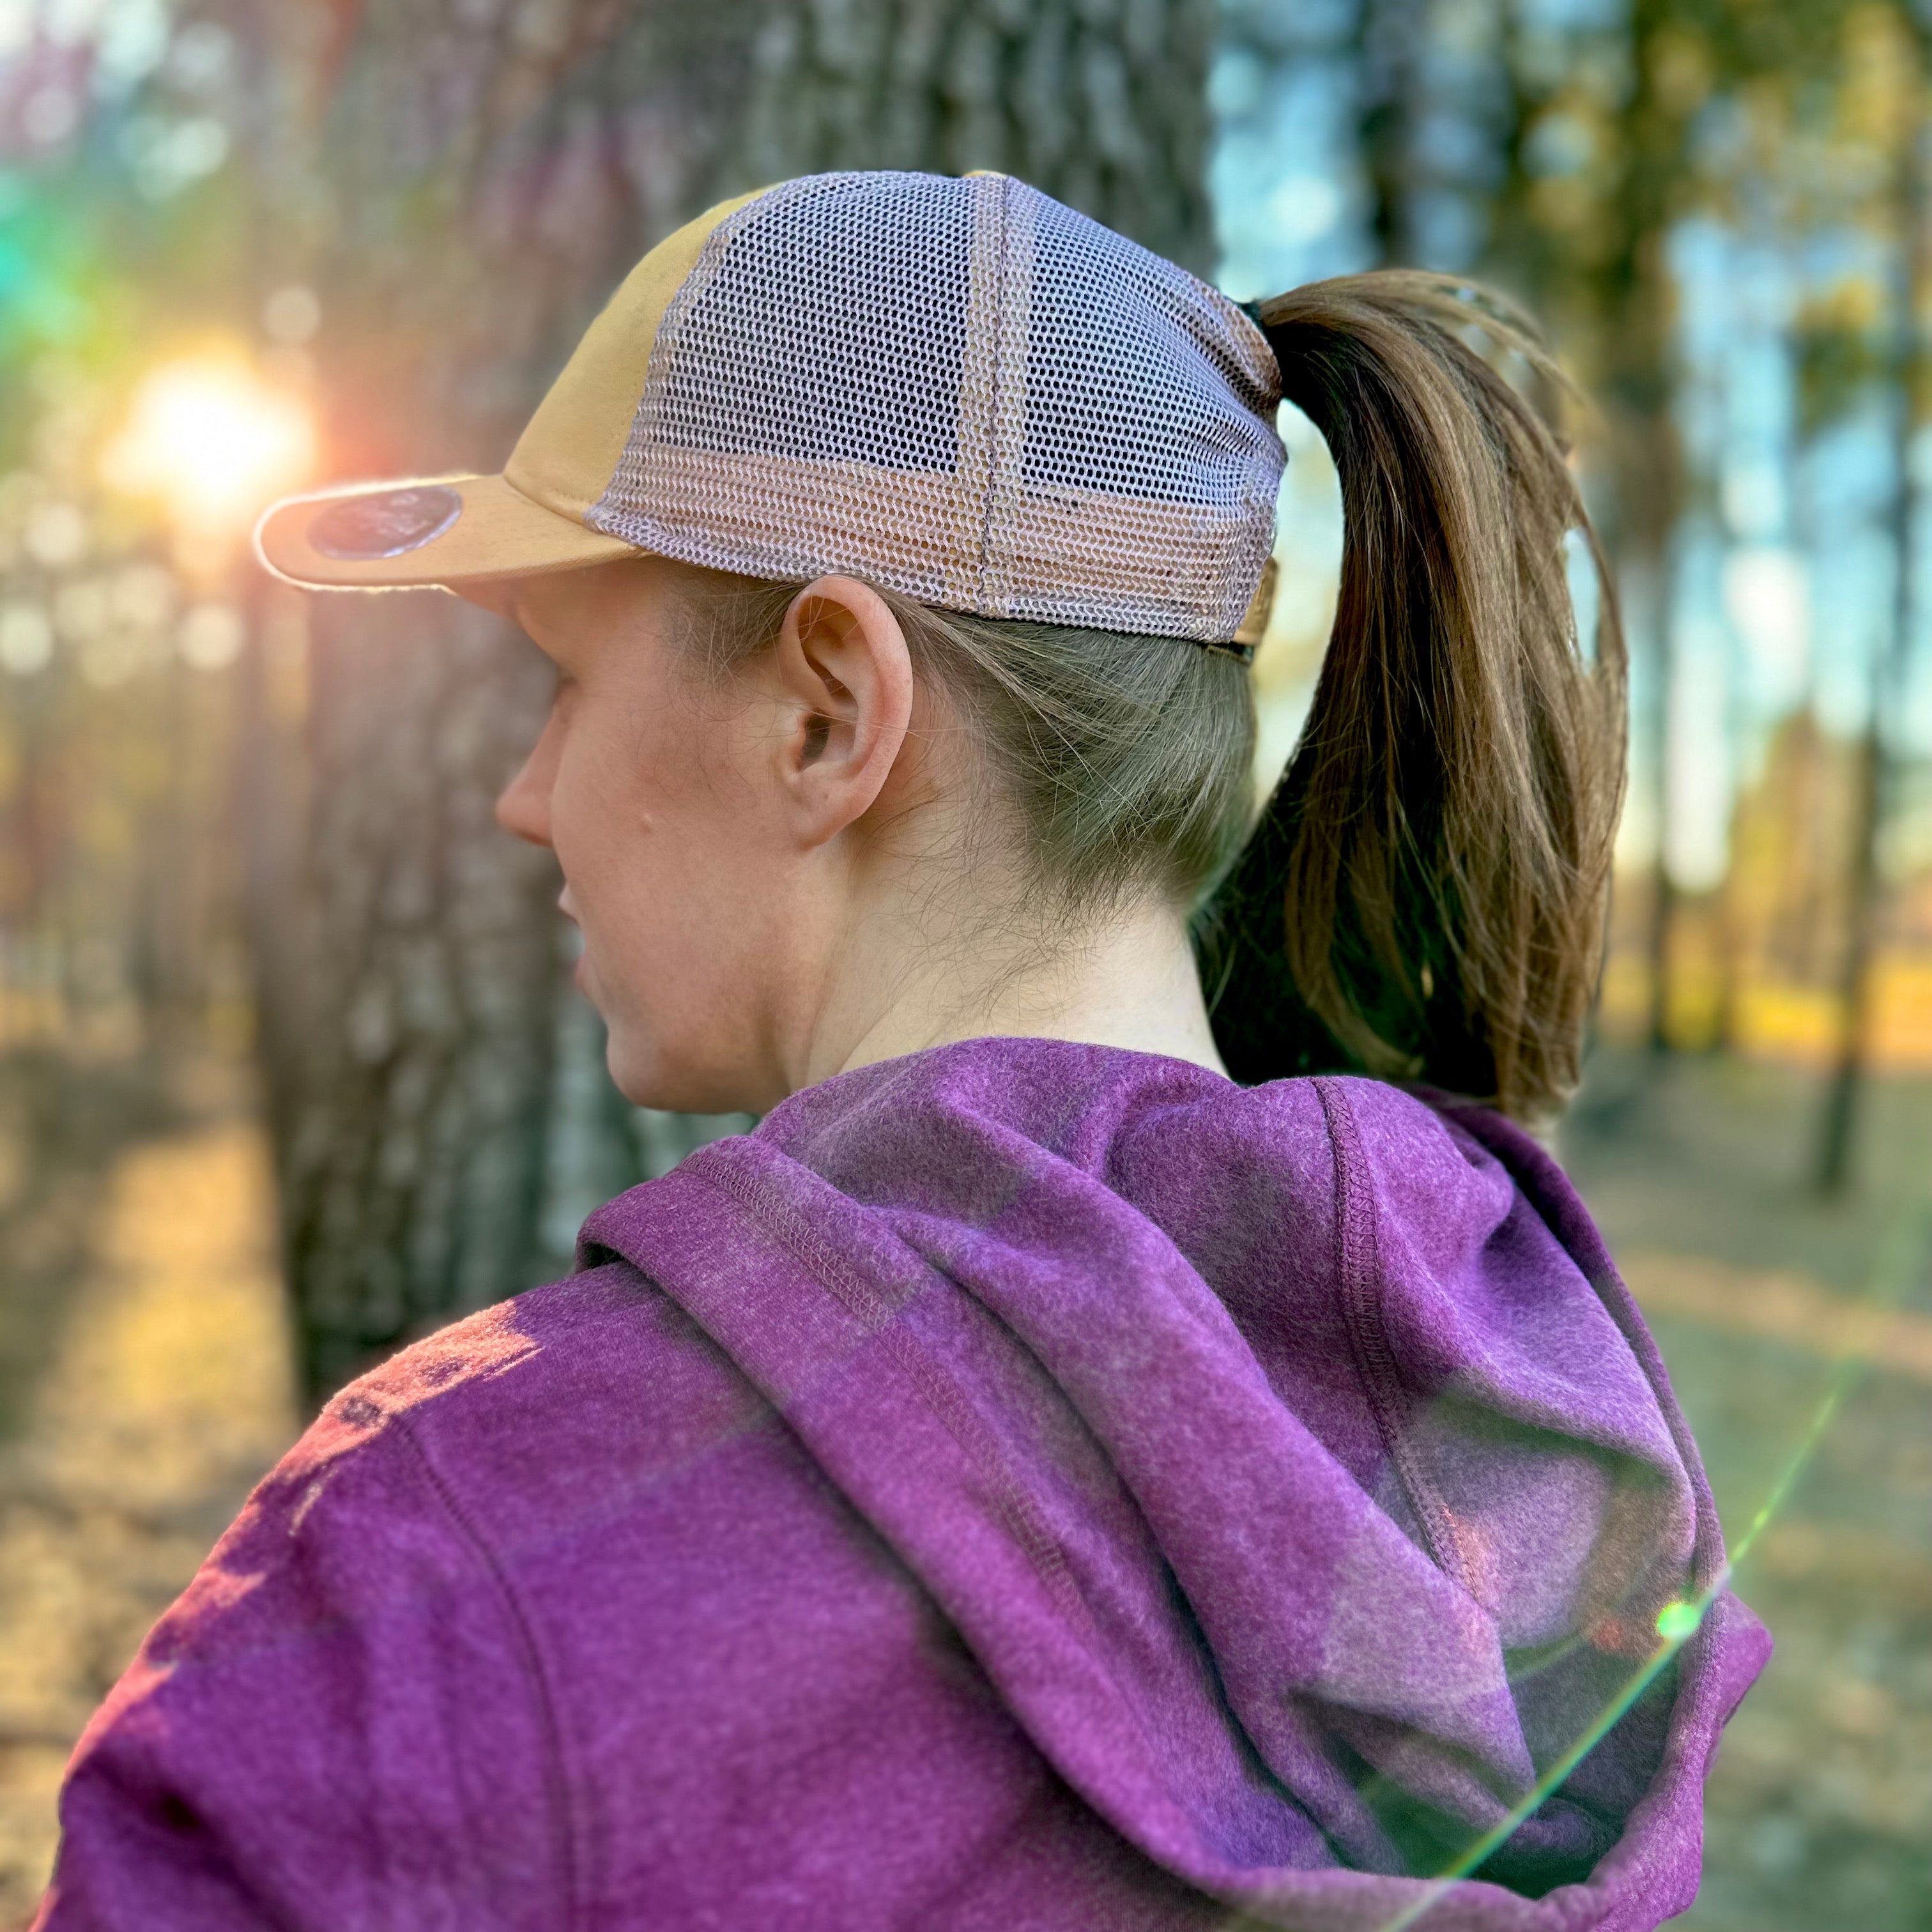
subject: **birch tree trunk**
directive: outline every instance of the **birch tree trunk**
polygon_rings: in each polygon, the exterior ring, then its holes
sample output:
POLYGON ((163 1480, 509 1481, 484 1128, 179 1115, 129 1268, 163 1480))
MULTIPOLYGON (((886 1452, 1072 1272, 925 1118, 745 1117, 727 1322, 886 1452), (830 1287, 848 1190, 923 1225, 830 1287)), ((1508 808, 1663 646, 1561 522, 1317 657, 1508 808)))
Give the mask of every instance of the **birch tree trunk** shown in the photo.
MULTIPOLYGON (((1211 0, 830 0, 799 6, 599 0, 313 0, 230 16, 257 64, 262 292, 299 283, 319 295, 323 321, 310 351, 334 473, 345 477, 498 467, 543 388, 610 287, 652 243, 715 199, 786 176, 844 166, 1010 170, 1199 270, 1213 253, 1204 177, 1211 0)), ((535 649, 502 622, 436 592, 315 598, 309 610, 307 722, 298 736, 262 713, 243 778, 264 826, 286 820, 289 796, 307 799, 298 865, 251 865, 265 1075, 278 1144, 289 1277, 311 1402, 412 1336, 563 1269, 582 1213, 694 1144, 705 1124, 637 1114, 608 1087, 596 1022, 569 992, 554 864, 494 826, 490 802, 538 729, 549 686, 535 649)))

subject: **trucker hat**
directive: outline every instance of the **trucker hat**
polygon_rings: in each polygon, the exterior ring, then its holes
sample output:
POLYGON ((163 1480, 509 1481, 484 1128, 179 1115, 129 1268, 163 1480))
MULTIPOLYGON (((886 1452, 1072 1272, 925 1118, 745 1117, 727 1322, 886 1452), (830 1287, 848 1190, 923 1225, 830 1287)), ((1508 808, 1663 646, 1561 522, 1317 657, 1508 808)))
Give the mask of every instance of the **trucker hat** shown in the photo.
POLYGON ((646 552, 742 575, 784 580, 849 572, 933 606, 989 616, 1250 646, 1262 628, 1283 448, 1274 427, 1280 379, 1270 345, 1248 314, 1187 272, 1010 176, 858 172, 811 176, 724 202, 658 243, 632 271, 582 339, 497 475, 439 476, 283 500, 257 526, 258 554, 281 577, 314 588, 466 587, 646 552))

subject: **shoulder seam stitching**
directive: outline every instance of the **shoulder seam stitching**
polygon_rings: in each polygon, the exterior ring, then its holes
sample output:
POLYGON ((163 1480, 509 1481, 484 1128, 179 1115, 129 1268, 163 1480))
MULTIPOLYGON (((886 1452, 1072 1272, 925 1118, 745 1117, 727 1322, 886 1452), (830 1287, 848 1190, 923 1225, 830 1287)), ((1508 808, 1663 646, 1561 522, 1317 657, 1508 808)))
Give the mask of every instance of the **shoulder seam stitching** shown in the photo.
POLYGON ((496 1556, 458 1500, 448 1483, 418 1436, 406 1414, 398 1412, 392 1419, 422 1468, 431 1490, 489 1576, 515 1636, 532 1686, 549 1761, 545 1784, 551 1833, 566 1906, 566 1923, 574 1925, 580 1922, 573 1812, 562 1748, 562 1728, 543 1665, 534 1630, 496 1556))
POLYGON ((1005 1458, 968 1402, 922 1348, 908 1338, 896 1319, 902 1306, 891 1304, 758 1184, 728 1169, 724 1174, 699 1176, 709 1185, 730 1194, 788 1249, 807 1274, 830 1289, 859 1320, 870 1323, 959 1448, 990 1482, 999 1501, 1000 1513, 1064 1616, 1070 1616, 1090 1646, 1090 1628, 1057 1539, 1049 1528, 1039 1521, 1008 1469, 1005 1458))

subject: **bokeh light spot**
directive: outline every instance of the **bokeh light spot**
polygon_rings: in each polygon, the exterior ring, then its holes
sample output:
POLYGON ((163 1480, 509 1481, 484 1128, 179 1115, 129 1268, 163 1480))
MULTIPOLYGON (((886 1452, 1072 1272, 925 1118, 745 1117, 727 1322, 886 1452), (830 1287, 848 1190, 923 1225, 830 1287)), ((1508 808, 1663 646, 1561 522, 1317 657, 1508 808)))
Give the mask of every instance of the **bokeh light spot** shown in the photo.
POLYGON ((54 628, 46 610, 37 604, 22 602, 0 606, 0 668, 16 676, 32 676, 42 670, 52 659, 55 643, 54 628))
POLYGON ((32 514, 26 527, 25 543, 28 554, 35 561, 52 569, 62 569, 78 562, 86 553, 88 539, 87 522, 82 512, 73 504, 58 501, 44 503, 32 514))
POLYGON ((274 341, 297 347, 309 341, 316 332, 321 322, 321 307, 316 293, 305 285, 292 284, 277 289, 266 298, 262 316, 265 331, 274 341))
POLYGON ((183 660, 196 669, 211 670, 224 668, 237 658, 244 642, 244 627, 240 614, 229 604, 211 602, 195 605, 183 616, 177 636, 177 647, 183 660))

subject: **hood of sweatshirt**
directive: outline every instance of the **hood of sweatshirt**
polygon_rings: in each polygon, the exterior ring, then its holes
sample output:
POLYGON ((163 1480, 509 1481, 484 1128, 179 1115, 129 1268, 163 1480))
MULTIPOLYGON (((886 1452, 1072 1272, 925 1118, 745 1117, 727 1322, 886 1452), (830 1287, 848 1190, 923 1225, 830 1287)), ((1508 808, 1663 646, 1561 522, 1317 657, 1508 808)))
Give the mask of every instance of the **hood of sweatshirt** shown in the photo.
POLYGON ((1762 1630, 1722 1585, 1724 1553, 1707 1483, 1653 1344, 1574 1190, 1535 1142, 1495 1114, 1352 1078, 1298 1078, 1247 1089, 1190 1064, 1094 1046, 1007 1038, 969 1041, 851 1072, 790 1098, 749 1136, 713 1144, 586 1224, 582 1258, 622 1253, 686 1310, 780 1409, 830 1478, 921 1580, 1042 1753, 1112 1826, 1168 1870, 1264 1923, 1329 1932, 1420 1925, 1548 1932, 1648 1928, 1689 1904, 1700 1870, 1702 1784, 1720 1727, 1768 1653, 1762 1630), (1660 1615, 1716 1591, 1700 1626, 1659 1670, 1660 1615))

